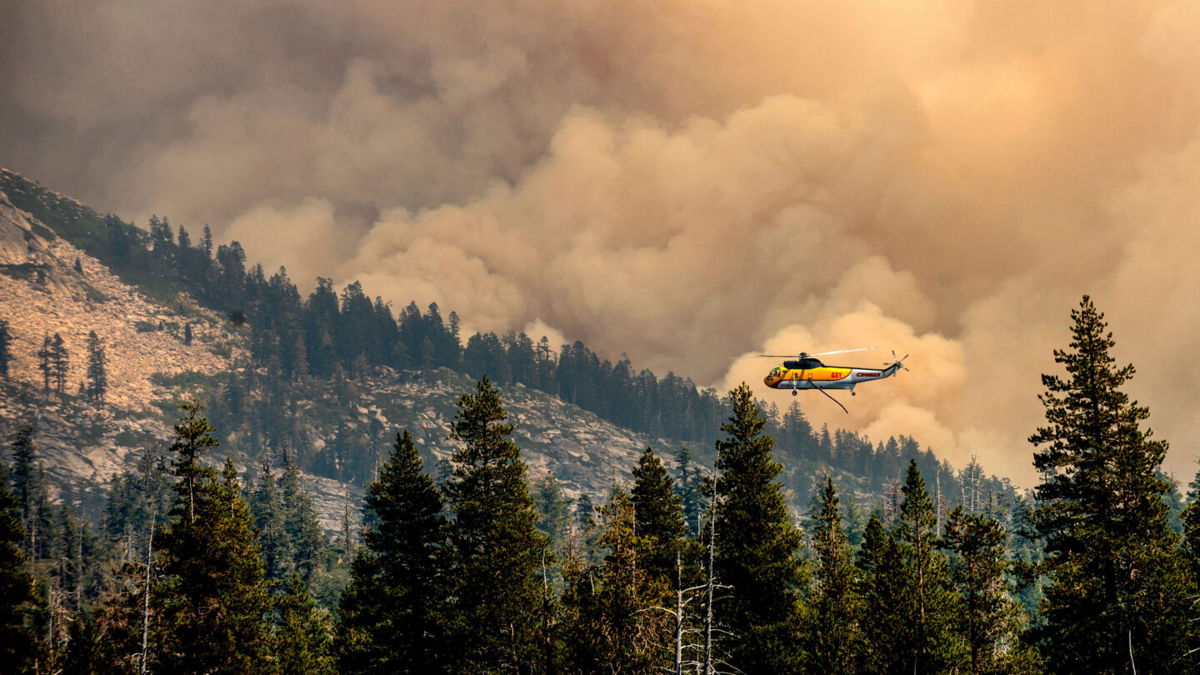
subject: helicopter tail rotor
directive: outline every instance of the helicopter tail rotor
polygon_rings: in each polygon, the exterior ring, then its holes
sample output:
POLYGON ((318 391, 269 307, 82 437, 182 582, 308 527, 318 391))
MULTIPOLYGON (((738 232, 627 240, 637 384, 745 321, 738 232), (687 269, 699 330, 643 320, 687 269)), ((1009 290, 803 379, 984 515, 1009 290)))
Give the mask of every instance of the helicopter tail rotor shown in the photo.
POLYGON ((890 364, 888 364, 888 367, 897 367, 904 370, 908 371, 909 369, 904 365, 903 361, 909 357, 909 354, 906 354, 902 357, 897 358, 894 350, 893 349, 892 354, 894 361, 890 364))

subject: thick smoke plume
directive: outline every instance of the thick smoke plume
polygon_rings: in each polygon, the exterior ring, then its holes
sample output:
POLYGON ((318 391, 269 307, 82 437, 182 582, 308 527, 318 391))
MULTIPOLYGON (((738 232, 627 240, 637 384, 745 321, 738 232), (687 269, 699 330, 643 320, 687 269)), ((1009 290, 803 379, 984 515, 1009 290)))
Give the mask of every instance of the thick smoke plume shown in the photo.
POLYGON ((0 161, 104 208, 141 220, 153 212, 245 242, 252 256, 304 278, 319 274, 354 280, 394 301, 436 302, 459 311, 474 330, 554 330, 609 354, 719 385, 744 379, 758 384, 771 363, 749 355, 871 346, 881 351, 837 358, 849 364, 880 365, 895 351, 910 354, 911 373, 861 389, 848 418, 821 397, 801 398, 812 421, 849 425, 873 437, 910 432, 959 464, 975 453, 989 469, 1031 481, 1029 435, 1039 422, 1039 373, 1052 369, 1051 350, 1067 343, 1068 310, 1088 292, 1108 314, 1123 359, 1139 366, 1132 393, 1153 410, 1152 425, 1174 444, 1169 463, 1182 479, 1192 472, 1200 429, 1193 347, 1200 322, 1200 195, 1200 6, 1190 2, 873 2, 519 1, 186 2, 18 0, 1 25, 0 161))

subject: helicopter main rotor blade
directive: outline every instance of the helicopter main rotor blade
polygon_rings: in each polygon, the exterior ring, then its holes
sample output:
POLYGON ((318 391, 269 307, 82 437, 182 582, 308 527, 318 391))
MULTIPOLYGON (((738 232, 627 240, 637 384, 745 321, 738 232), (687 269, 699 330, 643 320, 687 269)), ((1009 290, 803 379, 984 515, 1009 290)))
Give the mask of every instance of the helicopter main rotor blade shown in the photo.
POLYGON ((797 358, 798 356, 797 354, 779 355, 759 354, 755 357, 764 358, 789 358, 787 359, 797 358))
POLYGON ((872 347, 864 347, 866 348, 861 348, 840 350, 830 351, 812 354, 809 356, 821 356, 866 351, 876 349, 872 347))

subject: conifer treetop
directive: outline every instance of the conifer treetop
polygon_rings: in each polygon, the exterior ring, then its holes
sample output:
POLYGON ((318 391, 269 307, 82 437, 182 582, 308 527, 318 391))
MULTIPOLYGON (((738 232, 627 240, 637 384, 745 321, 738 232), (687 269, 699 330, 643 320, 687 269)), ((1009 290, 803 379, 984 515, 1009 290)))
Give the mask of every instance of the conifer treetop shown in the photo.
POLYGON ((520 451, 510 437, 515 425, 506 422, 508 417, 496 388, 486 375, 477 382, 475 394, 462 394, 451 428, 450 438, 465 445, 464 451, 456 454, 456 460, 471 462, 482 461, 486 464, 493 459, 517 459, 520 451))
POLYGON ((1071 310, 1072 334, 1069 350, 1054 350, 1055 361, 1064 365, 1067 375, 1043 374, 1042 381, 1046 391, 1038 396, 1045 409, 1046 426, 1041 427, 1028 439, 1034 446, 1044 446, 1034 454, 1035 467, 1043 473, 1043 483, 1037 487, 1037 496, 1044 504, 1041 512, 1043 525, 1050 530, 1059 530, 1072 520, 1067 512, 1081 512, 1097 508, 1097 500, 1103 501, 1105 488, 1132 481, 1129 490, 1156 495, 1165 494, 1170 487, 1158 474, 1168 448, 1166 440, 1152 440, 1153 430, 1142 429, 1140 423, 1149 417, 1149 408, 1138 404, 1119 388, 1131 379, 1135 371, 1133 364, 1118 367, 1110 351, 1116 344, 1102 314, 1085 294, 1078 309, 1071 310), (1044 503, 1065 500, 1057 504, 1044 503))

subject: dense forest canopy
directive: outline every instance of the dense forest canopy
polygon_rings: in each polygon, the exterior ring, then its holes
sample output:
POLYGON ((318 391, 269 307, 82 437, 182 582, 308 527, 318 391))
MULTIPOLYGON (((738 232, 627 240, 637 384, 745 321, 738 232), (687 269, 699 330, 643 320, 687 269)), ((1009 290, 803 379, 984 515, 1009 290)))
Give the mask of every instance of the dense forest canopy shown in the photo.
POLYGON ((1005 506, 966 492, 951 502, 930 489, 918 462, 910 458, 893 498, 868 506, 854 504, 827 474, 802 518, 789 508, 767 416, 744 385, 729 394, 713 473, 694 467, 685 449, 674 458, 676 477, 650 448, 637 461, 632 485, 615 485, 598 508, 585 496, 572 503, 549 475, 531 484, 499 391, 486 375, 460 397, 448 432, 462 443, 445 476, 431 477, 410 434, 398 432, 362 507, 362 525, 331 539, 316 528, 310 500, 296 488, 296 466, 266 466, 244 481, 229 461, 220 472, 202 459, 219 442, 198 401, 183 402, 170 453, 149 453, 116 483, 99 523, 81 518, 70 504, 50 502, 39 475, 35 429, 24 427, 11 446, 11 478, 0 484, 0 627, 11 637, 5 658, 24 669, 81 672, 172 671, 339 672, 835 672, 1178 672, 1196 668, 1191 604, 1200 581, 1194 523, 1200 499, 1191 494, 1182 536, 1171 527, 1160 464, 1166 446, 1142 426, 1149 413, 1120 392, 1133 368, 1115 368, 1102 317, 1086 297, 1076 313, 1071 348, 1055 352, 1068 376, 1046 375, 1046 425, 1031 437, 1044 478, 1033 499, 1005 506))

